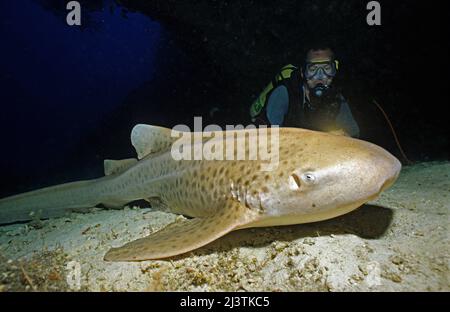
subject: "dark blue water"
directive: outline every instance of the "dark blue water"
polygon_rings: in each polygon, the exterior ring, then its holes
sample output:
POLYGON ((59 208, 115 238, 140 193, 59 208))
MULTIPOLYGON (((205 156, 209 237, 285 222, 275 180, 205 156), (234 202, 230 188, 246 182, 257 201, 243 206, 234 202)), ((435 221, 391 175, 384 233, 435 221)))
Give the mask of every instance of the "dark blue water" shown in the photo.
POLYGON ((65 15, 57 14, 44 8, 38 1, 18 0, 14 1, 1 1, 0 8, 2 17, 0 35, 2 39, 0 63, 1 73, 1 126, 0 139, 2 143, 0 169, 4 177, 35 178, 55 169, 69 157, 69 153, 109 114, 119 107, 129 93, 138 86, 154 78, 157 67, 155 63, 158 53, 170 53, 164 45, 167 40, 167 34, 160 24, 139 13, 127 13, 125 19, 119 6, 111 6, 112 1, 105 1, 102 10, 89 12, 89 20, 95 21, 95 27, 69 27, 65 21, 65 15))

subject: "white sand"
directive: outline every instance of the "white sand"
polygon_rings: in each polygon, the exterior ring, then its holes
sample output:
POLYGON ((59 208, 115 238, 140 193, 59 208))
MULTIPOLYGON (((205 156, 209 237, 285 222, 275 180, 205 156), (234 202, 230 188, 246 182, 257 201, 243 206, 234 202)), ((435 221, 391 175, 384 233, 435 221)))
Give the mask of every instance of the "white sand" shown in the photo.
POLYGON ((103 262, 103 256, 108 249, 146 235, 174 221, 178 216, 149 209, 99 210, 85 214, 72 214, 68 217, 44 221, 35 228, 28 223, 0 227, 0 291, 19 290, 87 290, 91 291, 214 290, 283 291, 450 291, 449 258, 450 163, 435 162, 419 164, 404 168, 398 181, 378 199, 347 215, 331 220, 313 224, 240 230, 232 233, 194 252, 164 261, 148 261, 133 263, 119 263, 103 262))

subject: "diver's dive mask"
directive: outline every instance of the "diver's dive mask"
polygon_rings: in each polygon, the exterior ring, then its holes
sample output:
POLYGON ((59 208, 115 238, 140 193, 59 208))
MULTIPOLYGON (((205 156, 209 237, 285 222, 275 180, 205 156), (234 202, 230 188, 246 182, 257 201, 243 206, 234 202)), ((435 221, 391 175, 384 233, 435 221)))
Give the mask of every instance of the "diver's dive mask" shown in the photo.
MULTIPOLYGON (((305 64, 304 73, 306 80, 324 80, 334 78, 337 72, 339 63, 335 60, 325 59, 327 60, 317 60, 313 62, 308 62, 305 64)), ((313 95, 317 97, 323 96, 330 88, 331 86, 320 83, 318 83, 315 87, 310 89, 313 95)))
POLYGON ((332 78, 336 75, 338 68, 338 64, 339 64, 337 60, 318 60, 320 61, 308 62, 306 63, 304 73, 306 79, 309 80, 315 79, 316 80, 320 80, 328 78, 332 78))

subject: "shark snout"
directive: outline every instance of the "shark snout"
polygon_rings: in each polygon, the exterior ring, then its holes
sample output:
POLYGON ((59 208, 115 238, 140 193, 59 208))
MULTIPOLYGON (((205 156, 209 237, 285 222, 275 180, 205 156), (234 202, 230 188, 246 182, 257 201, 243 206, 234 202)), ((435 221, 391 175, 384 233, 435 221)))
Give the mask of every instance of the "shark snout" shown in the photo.
POLYGON ((394 183, 397 179, 400 173, 401 169, 401 165, 400 161, 393 156, 391 154, 392 159, 385 164, 386 169, 385 167, 384 171, 386 172, 385 176, 385 180, 382 185, 379 192, 381 192, 387 189, 394 184, 394 183))
POLYGON ((401 164, 399 160, 391 154, 382 148, 378 148, 377 152, 370 157, 364 160, 363 170, 362 172, 365 176, 365 184, 367 188, 368 196, 376 196, 394 184, 398 177, 401 170, 401 164))

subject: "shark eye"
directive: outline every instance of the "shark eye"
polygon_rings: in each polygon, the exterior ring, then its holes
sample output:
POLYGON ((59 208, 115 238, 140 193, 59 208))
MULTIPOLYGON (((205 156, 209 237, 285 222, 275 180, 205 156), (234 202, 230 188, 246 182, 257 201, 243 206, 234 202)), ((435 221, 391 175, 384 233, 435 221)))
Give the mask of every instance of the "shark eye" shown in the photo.
POLYGON ((316 178, 314 174, 310 173, 306 173, 302 175, 302 180, 306 183, 310 184, 314 183, 316 178))

